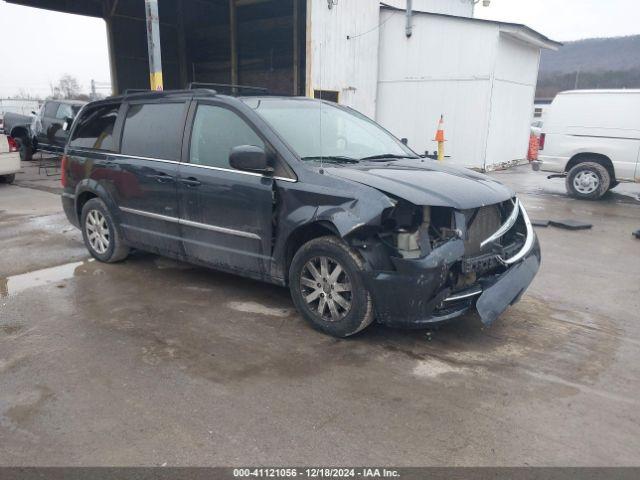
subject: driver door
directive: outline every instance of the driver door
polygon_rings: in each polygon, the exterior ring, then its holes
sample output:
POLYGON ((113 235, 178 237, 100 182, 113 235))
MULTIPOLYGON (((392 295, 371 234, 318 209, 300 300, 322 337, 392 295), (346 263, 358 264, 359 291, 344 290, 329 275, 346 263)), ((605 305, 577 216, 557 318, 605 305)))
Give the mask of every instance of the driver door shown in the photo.
POLYGON ((178 194, 183 244, 186 255, 199 262, 255 277, 265 278, 268 274, 270 264, 272 243, 273 178, 262 174, 236 170, 229 165, 229 155, 232 148, 243 145, 259 146, 266 149, 266 144, 253 127, 239 113, 225 105, 212 101, 193 102, 189 115, 183 151, 183 161, 178 168, 178 194))

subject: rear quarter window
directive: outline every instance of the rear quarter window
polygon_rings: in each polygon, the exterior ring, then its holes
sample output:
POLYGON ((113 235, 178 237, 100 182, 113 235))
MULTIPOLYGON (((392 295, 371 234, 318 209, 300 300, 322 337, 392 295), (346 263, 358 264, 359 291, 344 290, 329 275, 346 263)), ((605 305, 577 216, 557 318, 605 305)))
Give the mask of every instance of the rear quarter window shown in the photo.
POLYGON ((119 104, 115 104, 89 109, 84 112, 72 134, 70 141, 70 146, 74 147, 87 148, 99 150, 112 151, 116 151, 116 143, 114 137, 114 129, 120 106, 119 104))
POLYGON ((181 146, 184 123, 183 119, 186 107, 184 102, 177 103, 133 104, 129 106, 124 125, 121 146, 121 153, 127 155, 178 161, 180 157, 181 146))
POLYGON ((59 106, 59 102, 47 102, 44 108, 43 115, 46 117, 54 118, 56 113, 59 106))

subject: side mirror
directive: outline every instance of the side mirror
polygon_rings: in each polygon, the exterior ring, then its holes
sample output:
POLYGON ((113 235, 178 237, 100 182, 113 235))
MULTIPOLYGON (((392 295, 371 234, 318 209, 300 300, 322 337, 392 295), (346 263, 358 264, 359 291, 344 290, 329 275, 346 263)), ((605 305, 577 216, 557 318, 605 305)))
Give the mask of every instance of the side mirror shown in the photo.
POLYGON ((235 147, 232 149, 229 157, 229 162, 232 167, 238 170, 269 174, 273 173, 273 168, 269 166, 267 156, 263 148, 249 145, 244 145, 235 147))
POLYGON ((408 139, 406 138, 402 138, 401 141, 402 144, 407 145, 408 145, 408 139))
POLYGON ((63 131, 68 131, 70 130, 73 123, 73 118, 69 117, 66 117, 65 119, 62 127, 63 131))

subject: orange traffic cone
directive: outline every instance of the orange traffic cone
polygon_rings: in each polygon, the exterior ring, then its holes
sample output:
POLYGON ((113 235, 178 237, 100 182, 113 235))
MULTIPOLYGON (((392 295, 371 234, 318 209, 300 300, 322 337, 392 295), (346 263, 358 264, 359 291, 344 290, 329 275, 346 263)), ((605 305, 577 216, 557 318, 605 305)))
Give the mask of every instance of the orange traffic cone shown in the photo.
POLYGON ((443 162, 445 154, 444 147, 445 138, 444 127, 444 115, 441 115, 440 119, 438 123, 438 127, 434 141, 438 142, 438 160, 443 162))

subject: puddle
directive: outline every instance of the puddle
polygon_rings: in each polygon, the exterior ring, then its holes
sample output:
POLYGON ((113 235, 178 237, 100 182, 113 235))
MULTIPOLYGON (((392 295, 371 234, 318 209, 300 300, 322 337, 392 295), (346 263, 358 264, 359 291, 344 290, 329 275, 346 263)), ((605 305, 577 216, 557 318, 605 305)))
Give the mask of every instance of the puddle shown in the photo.
POLYGON ((8 277, 0 278, 0 298, 6 297, 18 294, 28 289, 47 285, 65 280, 73 277, 77 268, 87 263, 87 261, 82 261, 67 264, 8 277))

